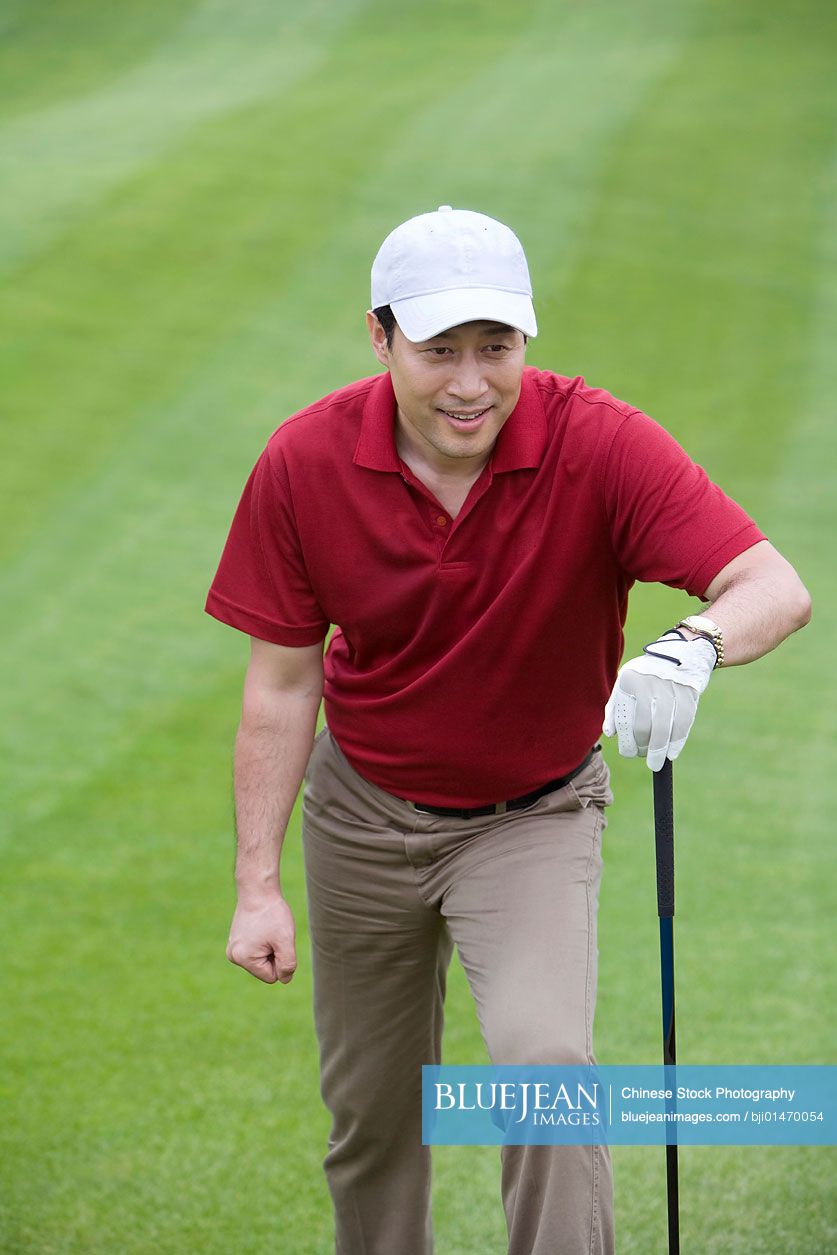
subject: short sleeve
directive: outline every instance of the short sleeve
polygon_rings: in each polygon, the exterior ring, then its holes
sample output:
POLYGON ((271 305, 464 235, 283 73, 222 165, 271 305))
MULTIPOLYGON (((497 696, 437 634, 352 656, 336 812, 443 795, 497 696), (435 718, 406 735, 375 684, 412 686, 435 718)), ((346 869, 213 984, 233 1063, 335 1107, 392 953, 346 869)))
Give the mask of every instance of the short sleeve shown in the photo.
POLYGON ((317 643, 325 638, 329 624, 311 589, 294 519, 291 495, 283 465, 273 464, 268 447, 261 455, 248 479, 234 516, 218 569, 210 588, 205 606, 208 614, 241 631, 276 644, 301 647, 317 643))
POLYGON ((635 580, 668 584, 702 598, 714 577, 734 558, 765 537, 744 509, 722 491, 662 427, 646 415, 635 410, 618 428, 607 458, 603 488, 613 547, 620 565, 635 580))

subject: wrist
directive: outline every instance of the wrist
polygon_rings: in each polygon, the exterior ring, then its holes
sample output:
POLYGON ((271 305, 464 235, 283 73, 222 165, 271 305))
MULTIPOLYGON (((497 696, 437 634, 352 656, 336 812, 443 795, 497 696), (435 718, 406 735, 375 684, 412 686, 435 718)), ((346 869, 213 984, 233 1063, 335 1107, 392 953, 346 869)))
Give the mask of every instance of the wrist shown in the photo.
POLYGON ((281 888, 277 869, 269 872, 257 873, 236 873, 235 882, 238 903, 246 909, 256 908, 282 898, 281 888))
POLYGON ((716 665, 717 656, 713 643, 698 634, 695 638, 688 638, 680 628, 670 628, 655 641, 644 646, 642 656, 626 664, 631 669, 694 688, 698 693, 703 692, 716 665))
POLYGON ((720 666, 718 650, 714 641, 707 636, 690 628, 678 624, 675 628, 669 629, 669 633, 674 634, 690 644, 700 641, 709 647, 704 655, 710 660, 710 666, 712 670, 720 666))
POLYGON ((715 652, 716 660, 714 665, 716 668, 724 665, 725 659, 724 639, 722 631, 718 624, 712 619, 704 615, 690 615, 679 621, 674 629, 681 632, 688 632, 692 635, 705 639, 711 644, 715 652))

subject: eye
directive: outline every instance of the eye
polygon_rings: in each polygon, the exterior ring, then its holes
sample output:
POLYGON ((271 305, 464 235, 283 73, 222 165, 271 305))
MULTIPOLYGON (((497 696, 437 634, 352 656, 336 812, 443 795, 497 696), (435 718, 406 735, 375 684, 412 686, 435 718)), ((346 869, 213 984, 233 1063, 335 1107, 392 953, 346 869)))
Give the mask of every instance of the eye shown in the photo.
POLYGON ((509 351, 509 345, 498 343, 486 346, 488 352, 494 355, 498 355, 509 351))
POLYGON ((424 351, 426 353, 438 357, 444 356, 453 351, 450 348, 442 346, 436 346, 424 351))

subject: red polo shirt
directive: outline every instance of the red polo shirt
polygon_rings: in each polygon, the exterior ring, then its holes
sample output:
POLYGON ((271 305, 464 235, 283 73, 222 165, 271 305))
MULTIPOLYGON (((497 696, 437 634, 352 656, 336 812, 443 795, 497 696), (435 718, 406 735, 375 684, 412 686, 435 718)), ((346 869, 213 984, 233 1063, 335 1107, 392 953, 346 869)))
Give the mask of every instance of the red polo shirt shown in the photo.
POLYGON ((500 433, 491 457, 455 520, 399 459, 394 440, 394 395, 388 373, 367 379, 334 393, 290 418, 272 435, 245 486, 206 605, 207 612, 245 633, 290 647, 316 644, 336 624, 325 658, 325 713, 332 733, 356 771, 389 793, 430 804, 471 807, 522 795, 573 768, 596 741, 622 652, 628 592, 634 580, 661 581, 699 596, 727 562, 764 537, 757 527, 654 420, 585 382, 526 367, 519 402, 500 433))

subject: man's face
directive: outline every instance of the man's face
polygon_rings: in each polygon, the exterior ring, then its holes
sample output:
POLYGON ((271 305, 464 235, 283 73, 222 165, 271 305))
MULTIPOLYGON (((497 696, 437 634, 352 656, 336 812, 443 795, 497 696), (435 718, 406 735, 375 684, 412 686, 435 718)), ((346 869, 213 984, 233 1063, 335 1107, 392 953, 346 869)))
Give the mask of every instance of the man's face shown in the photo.
POLYGON ((389 369, 396 398, 399 447, 405 442, 440 471, 469 471, 486 461, 500 430, 517 403, 525 360, 525 342, 522 333, 506 326, 482 321, 462 324, 424 342, 413 343, 395 326, 392 349, 388 349, 383 329, 372 313, 366 315, 373 347, 379 361, 389 369))

